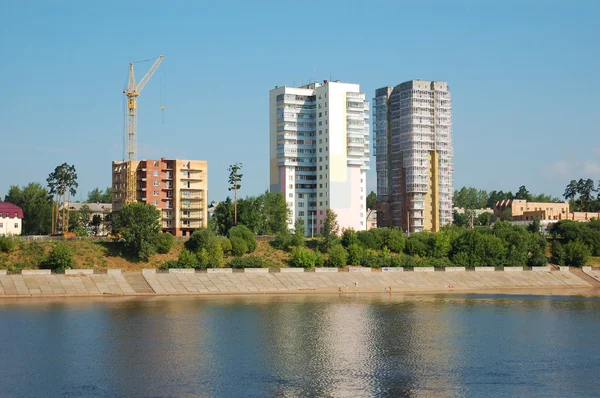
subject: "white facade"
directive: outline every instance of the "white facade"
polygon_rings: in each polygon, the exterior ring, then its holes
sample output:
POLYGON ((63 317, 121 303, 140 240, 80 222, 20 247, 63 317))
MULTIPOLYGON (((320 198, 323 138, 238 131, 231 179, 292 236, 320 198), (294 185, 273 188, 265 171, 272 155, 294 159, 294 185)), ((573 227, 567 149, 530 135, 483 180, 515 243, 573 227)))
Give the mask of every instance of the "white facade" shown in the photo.
POLYGON ((14 216, 12 213, 8 218, 4 212, 0 218, 0 235, 4 236, 21 235, 22 231, 22 219, 14 216))
POLYGON ((294 220, 300 218, 304 220, 307 235, 318 234, 328 208, 336 212, 340 228, 366 229, 366 172, 369 159, 369 108, 364 95, 357 84, 324 81, 323 84, 313 83, 298 88, 288 87, 278 87, 270 91, 270 183, 272 192, 282 192, 291 211, 288 226, 293 229, 294 220))

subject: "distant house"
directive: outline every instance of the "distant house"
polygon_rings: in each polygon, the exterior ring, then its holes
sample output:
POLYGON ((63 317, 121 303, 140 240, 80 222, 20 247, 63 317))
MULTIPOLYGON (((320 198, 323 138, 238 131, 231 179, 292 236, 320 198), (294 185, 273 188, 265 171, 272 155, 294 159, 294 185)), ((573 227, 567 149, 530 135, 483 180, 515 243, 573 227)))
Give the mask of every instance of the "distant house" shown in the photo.
MULTIPOLYGON (((90 217, 90 222, 96 214, 101 217, 102 221, 106 215, 112 213, 112 203, 69 203, 68 207, 70 211, 80 211, 83 206, 86 205, 88 206, 91 212, 90 217)), ((109 230, 103 221, 102 223, 98 230, 98 235, 103 236, 108 234, 109 230)), ((92 232, 91 228, 85 228, 88 229, 88 233, 92 232)))
POLYGON ((0 235, 4 236, 19 235, 22 233, 22 222, 24 217, 23 212, 21 208, 11 203, 7 202, 0 202, 0 235))
POLYGON ((369 230, 373 228, 377 228, 377 211, 372 209, 368 209, 368 211, 366 221, 366 230, 369 230))

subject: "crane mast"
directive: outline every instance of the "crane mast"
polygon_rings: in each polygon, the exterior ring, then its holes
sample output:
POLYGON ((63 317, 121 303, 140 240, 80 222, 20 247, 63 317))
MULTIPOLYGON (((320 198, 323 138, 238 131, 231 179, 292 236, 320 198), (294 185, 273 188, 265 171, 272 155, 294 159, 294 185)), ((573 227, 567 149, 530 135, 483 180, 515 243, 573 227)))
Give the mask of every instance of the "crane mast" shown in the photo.
POLYGON ((164 55, 160 55, 155 61, 151 67, 141 80, 140 82, 136 84, 134 72, 134 63, 129 63, 129 70, 128 87, 122 92, 127 96, 126 115, 125 148, 125 154, 127 162, 127 186, 126 203, 131 203, 136 201, 136 182, 137 154, 137 100, 143 89, 155 72, 165 57, 164 55))

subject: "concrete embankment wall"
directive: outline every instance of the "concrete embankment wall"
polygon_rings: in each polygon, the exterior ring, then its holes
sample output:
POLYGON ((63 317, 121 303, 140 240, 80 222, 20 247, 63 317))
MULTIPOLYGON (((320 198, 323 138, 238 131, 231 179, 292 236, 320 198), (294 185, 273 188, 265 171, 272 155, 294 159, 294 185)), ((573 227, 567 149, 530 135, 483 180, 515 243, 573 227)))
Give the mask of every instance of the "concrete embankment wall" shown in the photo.
POLYGON ((266 272, 245 273, 241 272, 219 273, 196 272, 192 273, 175 272, 171 273, 134 272, 126 273, 112 271, 105 274, 90 274, 84 273, 64 275, 59 274, 43 275, 0 275, 0 297, 65 296, 136 295, 240 294, 245 293, 324 293, 341 291, 380 292, 390 288, 394 292, 454 290, 468 289, 487 290, 525 288, 591 288, 591 284, 570 271, 524 271, 520 272, 506 271, 482 272, 460 271, 448 272, 266 272))

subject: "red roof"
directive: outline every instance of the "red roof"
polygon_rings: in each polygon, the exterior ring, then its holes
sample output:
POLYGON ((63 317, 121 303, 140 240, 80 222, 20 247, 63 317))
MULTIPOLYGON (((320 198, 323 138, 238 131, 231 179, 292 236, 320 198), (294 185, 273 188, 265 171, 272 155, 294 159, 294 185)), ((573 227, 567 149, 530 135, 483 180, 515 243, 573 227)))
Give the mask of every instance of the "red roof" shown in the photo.
POLYGON ((14 218, 16 212, 18 218, 23 219, 23 212, 21 208, 11 203, 7 202, 0 202, 0 217, 7 217, 6 213, 10 213, 8 215, 9 218, 14 218))

